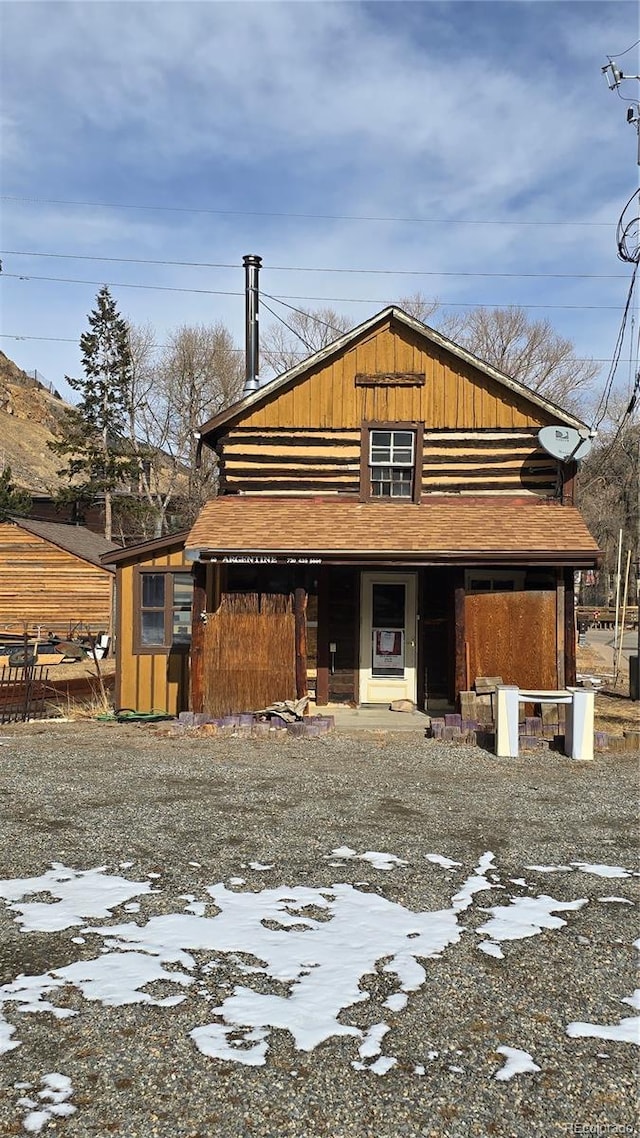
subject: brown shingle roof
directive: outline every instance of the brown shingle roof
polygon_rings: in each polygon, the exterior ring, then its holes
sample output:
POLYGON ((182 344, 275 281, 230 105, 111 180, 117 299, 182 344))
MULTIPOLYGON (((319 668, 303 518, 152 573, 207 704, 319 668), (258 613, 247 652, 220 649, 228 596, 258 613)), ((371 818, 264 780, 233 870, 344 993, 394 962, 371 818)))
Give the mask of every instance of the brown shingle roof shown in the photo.
POLYGON ((84 560, 101 568, 108 568, 100 558, 112 550, 120 550, 120 546, 108 541, 102 536, 97 534, 83 526, 14 517, 10 520, 18 526, 84 560))
POLYGON ((418 505, 400 502, 369 502, 332 498, 274 498, 256 496, 223 496, 206 503, 188 536, 185 548, 218 557, 246 554, 287 555, 295 558, 318 557, 322 560, 381 560, 443 562, 514 561, 587 566, 598 564, 599 550, 578 509, 557 504, 435 498, 418 505))

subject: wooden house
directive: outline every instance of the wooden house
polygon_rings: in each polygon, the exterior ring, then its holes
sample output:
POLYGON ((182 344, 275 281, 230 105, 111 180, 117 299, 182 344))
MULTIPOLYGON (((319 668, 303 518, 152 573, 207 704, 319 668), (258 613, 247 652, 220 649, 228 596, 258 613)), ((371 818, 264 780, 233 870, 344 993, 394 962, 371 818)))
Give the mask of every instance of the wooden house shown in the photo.
POLYGON ((0 523, 0 631, 20 632, 24 630, 50 632, 68 637, 76 627, 82 626, 94 632, 107 631, 111 625, 114 570, 109 563, 110 553, 118 547, 83 526, 15 517, 0 523))
MULTIPOLYGON (((584 431, 584 423, 397 308, 390 307, 208 421, 201 429, 201 445, 216 449, 220 474, 220 495, 206 504, 184 541, 184 556, 193 566, 194 591, 190 707, 216 714, 241 711, 311 692, 317 703, 386 704, 403 697, 423 708, 453 706, 477 676, 496 675, 525 687, 556 688, 575 681, 574 570, 597 566, 600 553, 573 501, 575 463, 561 463, 540 447, 537 433, 544 426, 584 431)), ((133 644, 154 606, 139 585, 133 644)))
POLYGON ((124 708, 146 712, 157 710, 175 714, 188 707, 189 687, 189 650, 191 638, 193 584, 191 563, 185 560, 186 531, 118 550, 111 558, 116 570, 116 618, 115 622, 116 674, 115 704, 118 709, 124 708))

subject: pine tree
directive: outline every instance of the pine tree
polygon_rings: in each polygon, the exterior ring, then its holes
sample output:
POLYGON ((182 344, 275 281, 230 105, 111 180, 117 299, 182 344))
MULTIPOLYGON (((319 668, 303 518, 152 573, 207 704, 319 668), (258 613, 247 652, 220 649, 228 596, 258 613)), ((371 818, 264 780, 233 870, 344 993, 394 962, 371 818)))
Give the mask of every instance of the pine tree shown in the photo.
POLYGON ((118 490, 127 490, 138 472, 139 461, 124 441, 131 396, 132 364, 127 325, 119 313, 107 286, 103 286, 97 295, 96 306, 88 316, 89 330, 81 335, 80 344, 84 376, 79 379, 65 377, 71 388, 81 395, 78 404, 68 412, 59 440, 49 445, 57 454, 69 456, 67 465, 57 473, 69 479, 70 485, 58 493, 58 500, 82 502, 88 505, 104 499, 104 537, 111 541, 113 526, 113 497, 118 490))
POLYGON ((32 501, 28 493, 16 487, 12 481, 11 466, 5 466, 0 475, 0 522, 13 515, 25 515, 30 512, 32 501))

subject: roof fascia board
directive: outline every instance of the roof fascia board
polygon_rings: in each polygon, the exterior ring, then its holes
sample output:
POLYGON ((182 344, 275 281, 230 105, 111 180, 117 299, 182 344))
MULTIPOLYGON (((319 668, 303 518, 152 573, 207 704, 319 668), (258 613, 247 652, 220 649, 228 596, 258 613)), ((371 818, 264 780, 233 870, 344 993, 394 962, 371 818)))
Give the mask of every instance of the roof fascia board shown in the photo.
POLYGON ((587 424, 517 380, 513 379, 448 338, 395 306, 389 306, 284 373, 276 377, 255 392, 215 415, 198 429, 203 442, 211 434, 254 408, 311 369, 335 356, 359 337, 385 321, 394 318, 441 349, 451 354, 527 401, 541 408, 564 424, 576 429, 587 428, 587 424))
POLYGON ((190 530, 186 530, 159 538, 151 539, 104 554, 101 559, 110 564, 116 564, 134 559, 145 554, 180 545, 184 546, 190 530))

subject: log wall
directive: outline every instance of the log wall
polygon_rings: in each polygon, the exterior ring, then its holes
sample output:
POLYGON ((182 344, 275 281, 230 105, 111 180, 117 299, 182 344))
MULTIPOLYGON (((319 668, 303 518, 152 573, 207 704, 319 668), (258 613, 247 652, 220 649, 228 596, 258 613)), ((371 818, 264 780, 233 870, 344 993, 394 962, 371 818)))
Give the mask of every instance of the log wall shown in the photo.
MULTIPOLYGON (((264 428, 259 431, 246 427, 237 427, 222 440, 219 448, 221 487, 223 493, 243 492, 291 494, 360 493, 361 429, 264 428)), ((554 496, 560 492, 560 465, 537 445, 537 427, 517 430, 424 430, 421 488, 423 496, 434 493, 554 496)))
POLYGON ((50 631, 66 635, 78 624, 89 626, 93 632, 109 630, 111 620, 113 573, 84 560, 10 522, 0 523, 0 628, 22 628, 24 622, 31 627, 41 626, 43 633, 50 631))

